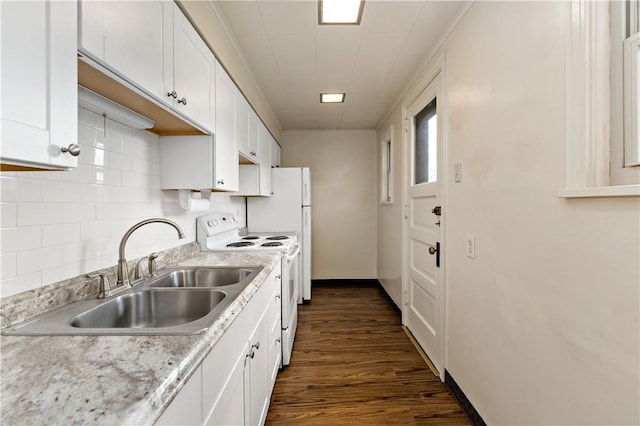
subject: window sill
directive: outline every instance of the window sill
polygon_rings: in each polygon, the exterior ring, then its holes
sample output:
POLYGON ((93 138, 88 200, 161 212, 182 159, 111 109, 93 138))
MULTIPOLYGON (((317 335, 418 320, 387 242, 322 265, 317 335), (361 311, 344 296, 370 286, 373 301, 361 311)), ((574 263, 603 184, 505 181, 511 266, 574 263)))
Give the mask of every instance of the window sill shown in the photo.
POLYGON ((609 197, 627 197, 631 196, 640 197, 640 184, 633 185, 623 185, 599 187, 577 188, 570 188, 558 191, 558 197, 563 198, 586 198, 609 197))

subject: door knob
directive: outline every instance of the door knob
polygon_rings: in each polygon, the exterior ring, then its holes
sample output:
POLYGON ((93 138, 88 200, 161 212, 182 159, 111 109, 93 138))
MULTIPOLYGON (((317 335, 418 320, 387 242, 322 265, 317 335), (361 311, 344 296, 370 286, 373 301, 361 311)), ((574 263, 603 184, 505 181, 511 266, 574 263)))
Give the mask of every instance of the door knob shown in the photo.
POLYGON ((431 246, 430 246, 428 250, 431 255, 434 255, 436 252, 437 251, 435 247, 431 246))
POLYGON ((67 147, 63 147, 59 150, 63 153, 68 153, 73 156, 77 156, 79 155, 81 150, 79 145, 77 144, 71 144, 67 147))

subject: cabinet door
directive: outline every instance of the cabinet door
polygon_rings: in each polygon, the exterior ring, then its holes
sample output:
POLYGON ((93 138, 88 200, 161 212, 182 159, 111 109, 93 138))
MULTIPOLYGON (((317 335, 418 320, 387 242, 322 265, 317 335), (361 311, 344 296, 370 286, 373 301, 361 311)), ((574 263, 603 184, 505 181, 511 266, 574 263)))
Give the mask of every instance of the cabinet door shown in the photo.
POLYGON ((173 56, 174 88, 176 96, 174 107, 183 114, 209 130, 214 132, 215 119, 214 110, 216 61, 213 54, 187 19, 175 4, 174 6, 173 41, 173 56))
POLYGON ((272 143, 272 147, 271 164, 272 168, 280 167, 281 157, 281 149, 277 142, 273 138, 272 143))
POLYGON ((260 195, 267 196, 272 195, 271 186, 271 145, 273 138, 265 126, 261 124, 259 141, 260 145, 260 195))
POLYGON ((246 159, 252 162, 254 161, 250 145, 249 137, 250 129, 249 130, 250 122, 250 112, 251 108, 245 98, 240 94, 238 101, 237 130, 237 142, 238 152, 246 159))
POLYGON ((238 191, 239 181, 237 139, 236 135, 237 127, 237 105, 238 93, 234 83, 219 63, 216 63, 216 93, 215 100, 216 112, 215 157, 213 189, 233 191, 238 191))
POLYGON ((259 161, 260 148, 259 143, 260 132, 260 128, 262 124, 257 114, 251 108, 249 116, 249 145, 250 151, 254 154, 252 155, 254 163, 258 163, 259 161))
POLYGON ((199 366, 160 417, 155 424, 158 425, 200 425, 203 423, 202 418, 202 370, 199 366))
POLYGON ((0 160, 2 164, 41 168, 69 168, 77 166, 77 157, 61 152, 61 148, 77 143, 77 8, 74 2, 42 1, 37 2, 1 1, 1 52, 2 74, 1 85, 2 143, 0 147, 0 160))
POLYGON ((171 20, 166 20, 166 13, 172 13, 171 4, 161 0, 137 1, 102 1, 86 0, 79 3, 80 25, 78 50, 99 62, 134 85, 168 104, 173 102, 173 98, 168 98, 165 92, 164 74, 166 70, 164 64, 166 49, 164 37, 166 32, 170 30, 171 20))
POLYGON ((209 417, 206 421, 206 425, 239 425, 248 424, 245 421, 245 369, 250 360, 247 356, 249 349, 249 343, 247 342, 232 368, 225 385, 209 417))
POLYGON ((270 372, 268 366, 268 354, 269 350, 268 325, 266 319, 266 315, 263 315, 260 320, 250 340, 250 351, 251 356, 250 369, 250 425, 260 425, 264 424, 269 404, 269 399, 270 387, 268 384, 270 376, 270 372))
POLYGON ((279 265, 272 274, 274 283, 273 285, 275 290, 268 309, 267 316, 268 320, 267 323, 269 330, 269 336, 268 369, 269 373, 268 378, 268 397, 270 397, 276 378, 278 372, 281 366, 282 350, 281 337, 282 339, 281 312, 282 303, 281 298, 281 274, 279 265))

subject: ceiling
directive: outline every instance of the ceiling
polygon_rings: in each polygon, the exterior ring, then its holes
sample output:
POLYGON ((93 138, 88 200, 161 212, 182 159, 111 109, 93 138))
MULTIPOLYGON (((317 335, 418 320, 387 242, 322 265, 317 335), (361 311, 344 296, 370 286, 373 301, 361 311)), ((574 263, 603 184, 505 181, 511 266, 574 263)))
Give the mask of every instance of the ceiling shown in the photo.
POLYGON ((289 1, 218 1, 217 3, 247 64, 281 124, 283 130, 304 129, 374 129, 425 63, 466 2, 421 0, 403 1, 387 1, 369 0, 365 3, 361 26, 318 25, 318 4, 315 0, 289 1), (346 92, 344 104, 319 104, 320 92, 346 92))

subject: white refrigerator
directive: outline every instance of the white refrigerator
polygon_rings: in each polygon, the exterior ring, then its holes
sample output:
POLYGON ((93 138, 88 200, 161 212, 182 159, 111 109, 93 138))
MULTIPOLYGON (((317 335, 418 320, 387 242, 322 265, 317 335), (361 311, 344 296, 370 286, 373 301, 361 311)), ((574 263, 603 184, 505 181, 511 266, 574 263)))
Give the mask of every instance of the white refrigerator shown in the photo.
POLYGON ((311 201, 310 168, 272 168, 272 196, 247 198, 247 230, 252 233, 297 231, 302 253, 302 264, 300 270, 300 276, 299 303, 311 299, 311 201))

